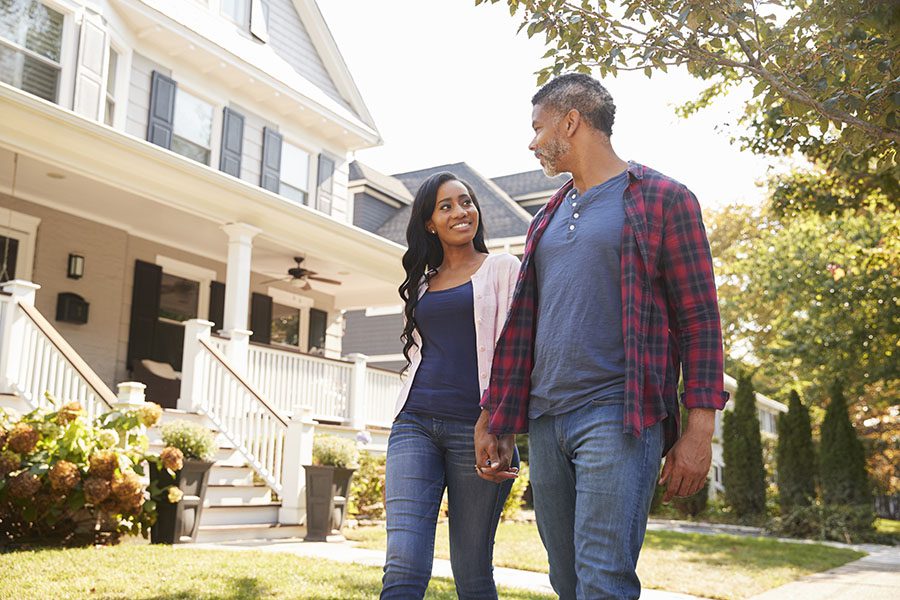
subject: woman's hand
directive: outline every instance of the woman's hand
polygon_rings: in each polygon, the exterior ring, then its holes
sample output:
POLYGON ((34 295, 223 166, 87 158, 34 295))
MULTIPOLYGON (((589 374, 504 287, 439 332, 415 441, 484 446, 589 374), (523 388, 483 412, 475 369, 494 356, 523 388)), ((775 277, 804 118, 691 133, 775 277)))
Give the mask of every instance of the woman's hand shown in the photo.
POLYGON ((475 450, 475 468, 480 478, 496 483, 516 478, 518 471, 518 467, 510 467, 514 455, 515 443, 515 434, 499 436, 488 433, 489 411, 483 410, 475 426, 474 440, 475 450))

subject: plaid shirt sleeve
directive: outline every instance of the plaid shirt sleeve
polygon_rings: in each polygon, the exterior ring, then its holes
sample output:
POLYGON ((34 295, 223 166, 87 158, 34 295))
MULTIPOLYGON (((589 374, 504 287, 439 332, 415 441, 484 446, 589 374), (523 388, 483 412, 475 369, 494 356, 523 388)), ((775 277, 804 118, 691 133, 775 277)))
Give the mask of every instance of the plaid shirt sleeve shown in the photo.
POLYGON ((672 194, 670 204, 666 207, 661 256, 661 267, 670 306, 670 327, 677 338, 684 381, 682 401, 687 409, 698 408, 723 409, 729 395, 724 391, 723 344, 711 252, 697 199, 688 189, 682 188, 679 194, 672 194))

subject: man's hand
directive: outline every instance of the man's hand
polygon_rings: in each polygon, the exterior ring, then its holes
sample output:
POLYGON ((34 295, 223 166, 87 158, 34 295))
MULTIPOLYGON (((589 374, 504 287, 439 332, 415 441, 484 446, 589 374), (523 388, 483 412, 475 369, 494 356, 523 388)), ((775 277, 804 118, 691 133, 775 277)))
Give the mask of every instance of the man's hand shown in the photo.
POLYGON ((515 445, 515 438, 514 434, 499 436, 488 433, 489 411, 483 409, 476 424, 474 436, 475 452, 475 467, 480 478, 496 483, 501 483, 506 480, 516 478, 518 469, 510 466, 513 458, 515 445))
POLYGON ((667 503, 674 497, 687 497, 697 492, 703 487, 710 468, 712 455, 711 443, 715 425, 715 411, 711 409, 690 409, 686 431, 670 450, 666 458, 659 484, 667 486, 662 501, 667 503))

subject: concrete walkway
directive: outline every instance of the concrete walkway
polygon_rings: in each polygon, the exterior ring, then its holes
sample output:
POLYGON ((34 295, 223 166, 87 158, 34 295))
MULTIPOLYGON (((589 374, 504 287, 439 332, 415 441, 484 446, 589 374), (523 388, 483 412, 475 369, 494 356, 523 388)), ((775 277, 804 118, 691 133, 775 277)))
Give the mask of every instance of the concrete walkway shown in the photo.
MULTIPOLYGON (((252 541, 185 545, 175 547, 196 549, 203 548, 238 551, 251 549, 268 552, 284 552, 306 557, 312 557, 341 562, 355 563, 379 568, 383 567, 385 556, 383 551, 359 548, 348 542, 317 543, 313 542, 308 543, 295 540, 283 541, 252 541)), ((500 567, 495 567, 494 572, 495 580, 498 586, 523 589, 552 595, 553 591, 546 574, 500 567)), ((696 596, 655 590, 644 589, 641 598, 648 600, 697 600, 696 596)), ((453 579, 449 560, 435 558, 432 576, 453 579)))
POLYGON ((804 599, 829 600, 881 600, 900 599, 900 548, 874 545, 849 546, 868 553, 866 557, 825 572, 814 574, 756 596, 751 600, 789 600, 804 599))

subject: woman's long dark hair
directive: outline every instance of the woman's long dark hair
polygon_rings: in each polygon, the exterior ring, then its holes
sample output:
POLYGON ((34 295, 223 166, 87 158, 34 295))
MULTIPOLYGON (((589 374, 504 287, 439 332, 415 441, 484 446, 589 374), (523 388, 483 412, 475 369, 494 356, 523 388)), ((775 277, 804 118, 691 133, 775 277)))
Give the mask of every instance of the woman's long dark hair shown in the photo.
POLYGON ((443 249, 437 235, 431 234, 426 230, 426 222, 431 218, 435 208, 439 186, 449 181, 459 181, 466 189, 479 213, 478 225, 473 241, 475 250, 487 254, 488 250, 484 241, 484 226, 480 207, 472 187, 451 172, 440 172, 430 177, 423 182, 416 193, 406 233, 407 244, 408 248, 403 257, 402 262, 406 276, 398 291, 404 303, 405 325, 400 339, 404 343, 403 354, 407 361, 407 365, 404 370, 410 366, 410 351, 415 344, 412 334, 417 325, 414 314, 419 298, 419 287, 423 277, 432 277, 443 262, 443 249))

